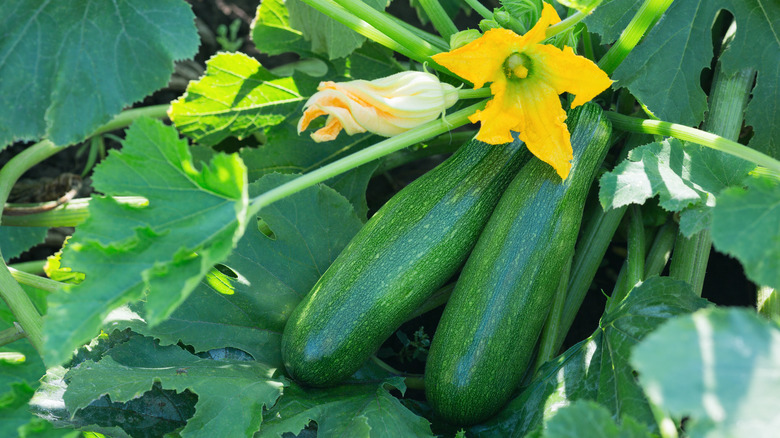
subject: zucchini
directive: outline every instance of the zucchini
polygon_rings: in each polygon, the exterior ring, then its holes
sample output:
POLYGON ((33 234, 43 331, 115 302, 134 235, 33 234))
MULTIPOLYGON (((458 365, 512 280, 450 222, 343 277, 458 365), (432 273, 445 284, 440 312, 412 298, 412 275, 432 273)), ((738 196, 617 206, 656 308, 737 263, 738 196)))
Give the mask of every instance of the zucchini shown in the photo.
POLYGON ((282 358, 289 375, 299 382, 313 386, 326 386, 335 384, 353 374, 408 317, 433 293, 452 277, 463 264, 502 193, 529 155, 521 141, 495 147, 472 139, 447 160, 394 195, 360 230, 295 309, 286 324, 282 339, 282 358))
POLYGON ((462 425, 474 424, 492 415, 508 401, 528 367, 566 263, 574 249, 586 197, 596 172, 605 157, 611 128, 598 106, 589 104, 569 112, 567 120, 574 156, 569 177, 563 182, 550 165, 534 159, 521 170, 503 195, 463 269, 434 334, 425 369, 426 395, 434 410, 443 420, 462 425))

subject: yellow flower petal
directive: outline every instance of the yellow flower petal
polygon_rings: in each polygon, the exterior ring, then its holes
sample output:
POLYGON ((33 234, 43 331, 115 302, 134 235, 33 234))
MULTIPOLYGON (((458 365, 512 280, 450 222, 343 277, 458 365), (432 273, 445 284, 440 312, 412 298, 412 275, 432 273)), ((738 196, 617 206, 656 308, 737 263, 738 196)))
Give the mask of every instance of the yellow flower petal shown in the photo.
POLYGON ((568 130, 565 124, 566 112, 562 109, 558 95, 553 88, 543 83, 537 83, 529 85, 515 86, 510 92, 517 101, 516 109, 521 115, 521 121, 512 130, 518 131, 520 140, 524 141, 528 149, 538 158, 554 167, 559 176, 563 179, 567 177, 571 168, 570 162, 573 157, 573 153, 568 130))
POLYGON ((489 144, 503 144, 513 141, 510 130, 515 129, 518 124, 522 122, 522 111, 518 107, 518 103, 514 96, 509 95, 505 92, 507 85, 507 80, 494 81, 491 86, 491 90, 495 97, 487 104, 485 109, 477 112, 468 118, 474 123, 480 120, 481 126, 476 138, 479 140, 489 144))
POLYGON ((576 55, 571 47, 565 47, 563 51, 552 45, 535 45, 525 52, 534 62, 534 74, 540 76, 539 78, 552 86, 558 94, 568 92, 576 96, 572 104, 572 108, 586 103, 611 86, 612 82, 606 73, 601 70, 596 64, 586 58, 576 55))
POLYGON ((506 58, 523 47, 523 38, 508 29, 491 29, 481 37, 464 46, 450 52, 440 53, 431 57, 434 61, 448 69, 455 74, 473 83, 475 88, 480 88, 487 82, 493 82, 504 76, 503 69, 503 64, 506 58))
POLYGON ((552 5, 548 3, 543 3, 543 9, 539 20, 533 27, 533 28, 523 35, 524 44, 536 44, 546 39, 546 30, 551 25, 562 21, 552 5))

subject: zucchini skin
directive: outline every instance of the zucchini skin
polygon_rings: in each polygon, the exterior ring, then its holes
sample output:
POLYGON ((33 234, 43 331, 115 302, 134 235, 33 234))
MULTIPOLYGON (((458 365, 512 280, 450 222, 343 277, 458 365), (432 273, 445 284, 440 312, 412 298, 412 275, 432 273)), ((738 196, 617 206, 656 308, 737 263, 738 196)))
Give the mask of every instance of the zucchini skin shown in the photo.
POLYGON ((499 147, 471 140, 444 162, 419 178, 392 197, 359 231, 292 313, 286 324, 282 339, 282 358, 289 375, 300 383, 312 386, 327 386, 336 384, 352 375, 421 304, 455 274, 465 261, 503 191, 530 156, 520 140, 499 147))
POLYGON ((565 264, 574 250, 586 197, 594 177, 608 149, 611 126, 603 117, 599 106, 588 104, 569 112, 567 120, 574 152, 571 173, 563 182, 550 165, 533 159, 518 174, 501 199, 462 271, 434 335, 425 370, 426 395, 435 412, 446 421, 461 425, 474 424, 494 414, 506 403, 518 385, 533 357, 534 349, 543 327, 565 264))

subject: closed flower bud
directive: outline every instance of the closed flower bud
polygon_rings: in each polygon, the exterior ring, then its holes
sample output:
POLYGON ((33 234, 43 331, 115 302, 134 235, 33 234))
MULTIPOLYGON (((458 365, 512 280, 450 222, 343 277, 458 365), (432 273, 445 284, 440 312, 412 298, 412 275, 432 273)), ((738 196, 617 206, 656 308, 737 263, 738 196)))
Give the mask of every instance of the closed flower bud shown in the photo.
POLYGON ((372 81, 360 80, 338 83, 329 81, 321 82, 316 93, 306 102, 304 113, 298 124, 298 132, 305 130, 313 119, 323 115, 328 116, 324 127, 310 135, 317 142, 334 140, 342 128, 349 135, 368 131, 382 136, 389 137, 405 132, 427 122, 434 120, 459 99, 456 87, 440 82, 436 76, 423 72, 402 72, 372 81))

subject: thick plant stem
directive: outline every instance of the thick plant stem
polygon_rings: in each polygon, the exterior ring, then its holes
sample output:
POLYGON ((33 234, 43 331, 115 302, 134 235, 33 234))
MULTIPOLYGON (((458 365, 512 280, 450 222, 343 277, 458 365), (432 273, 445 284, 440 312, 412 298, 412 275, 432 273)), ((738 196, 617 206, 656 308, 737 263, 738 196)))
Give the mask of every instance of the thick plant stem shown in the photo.
POLYGON ((568 290, 555 345, 555 351, 560 349, 586 295, 598 268, 617 229, 628 207, 623 207, 606 211, 596 208, 589 218, 583 222, 585 227, 576 248, 568 284, 568 290))
MULTIPOLYGON (((737 139, 741 128, 744 110, 747 103, 755 72, 751 69, 744 69, 731 76, 725 75, 718 64, 713 81, 708 118, 705 123, 705 129, 724 138, 731 139, 737 139)), ((688 282, 692 287, 695 294, 701 295, 712 242, 710 230, 705 229, 689 237, 678 235, 670 268, 670 277, 688 282)))
POLYGON ((674 245, 677 232, 677 224, 672 220, 668 220, 658 231, 647 255, 645 262, 645 267, 644 278, 646 279, 652 276, 656 276, 661 274, 669 259, 674 245))
POLYGON ((613 73, 638 43, 647 31, 661 16, 671 4, 673 0, 645 0, 645 1, 617 40, 599 62, 598 66, 609 75, 613 73))
POLYGON ((645 269, 645 232, 640 205, 630 205, 629 213, 627 257, 619 275, 614 291, 607 304, 605 311, 606 314, 613 310, 625 299, 632 288, 639 282, 643 281, 645 269))
POLYGON ((279 200, 347 171, 419 142, 469 123, 468 117, 478 110, 484 108, 484 101, 441 118, 424 124, 414 129, 390 138, 308 173, 268 191, 252 199, 248 211, 248 216, 253 217, 261 209, 279 200))
MULTIPOLYGON (((425 61, 431 56, 439 52, 434 47, 413 33, 384 16, 383 13, 371 7, 360 0, 335 0, 333 1, 350 14, 357 20, 367 23, 372 27, 399 44, 414 56, 410 57, 421 62, 425 61)), ((307 4, 340 21, 340 19, 332 16, 331 13, 322 10, 314 5, 317 3, 326 3, 322 0, 304 0, 307 4)), ((326 11, 331 7, 325 7, 326 11)))
POLYGON ((612 123, 614 129, 632 132, 668 136, 698 144, 716 150, 738 157, 769 169, 775 172, 780 172, 780 161, 773 158, 756 150, 715 134, 686 126, 659 120, 642 119, 624 115, 609 111, 604 111, 606 116, 612 123))
POLYGON ((430 19, 437 31, 445 41, 449 41, 451 36, 457 33, 458 29, 439 2, 438 0, 420 0, 420 4, 430 19))
POLYGON ((16 263, 10 265, 7 267, 17 269, 15 270, 26 272, 31 274, 40 275, 44 273, 44 267, 46 263, 46 260, 35 260, 37 261, 32 261, 16 263))
MULTIPOLYGON (((3 225, 10 226, 51 227, 57 227, 76 226, 80 224, 89 217, 89 213, 88 208, 92 198, 77 198, 54 209, 44 212, 21 216, 6 216, 2 218, 3 225)), ((129 196, 125 197, 113 197, 119 203, 140 207, 148 204, 148 200, 142 197, 134 196, 129 196)))
MULTIPOLYGON (((11 274, 0 255, 0 294, 18 322, 30 343, 42 354, 42 327, 43 321, 41 316, 27 295, 11 274)), ((56 146, 47 139, 31 146, 10 160, 0 171, 0 205, 5 205, 13 185, 25 172, 36 164, 64 149, 56 146)))
POLYGON ((561 277, 560 282, 556 291, 556 295, 551 308, 541 336, 540 344, 533 368, 533 372, 529 373, 529 377, 533 377, 537 370, 545 363, 555 357, 557 352, 561 348, 557 344, 557 338, 560 331, 561 318, 564 310, 572 264, 573 255, 566 265, 561 277))

